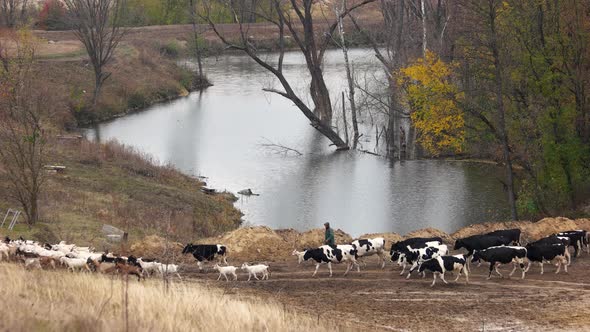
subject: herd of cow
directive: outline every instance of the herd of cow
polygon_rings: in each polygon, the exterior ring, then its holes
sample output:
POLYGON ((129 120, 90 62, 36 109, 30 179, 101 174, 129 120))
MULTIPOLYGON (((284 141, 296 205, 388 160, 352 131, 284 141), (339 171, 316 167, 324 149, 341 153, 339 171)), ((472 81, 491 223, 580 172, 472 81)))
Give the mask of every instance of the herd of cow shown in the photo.
MULTIPOLYGON (((401 276, 405 273, 406 267, 410 265, 407 279, 416 270, 424 276, 426 271, 432 272, 434 277, 431 287, 435 284, 438 276, 446 284, 445 272, 457 273, 456 282, 462 274, 469 281, 469 263, 489 262, 489 271, 487 279, 491 278, 493 271, 503 278, 498 269, 499 265, 514 263, 510 276, 520 267, 522 279, 533 263, 540 263, 540 273, 544 274, 543 263, 555 263, 558 274, 563 266, 565 273, 572 260, 568 247, 574 247, 574 257, 578 257, 584 248, 590 255, 590 233, 584 230, 575 230, 558 233, 521 246, 521 229, 507 229, 468 237, 456 240, 453 250, 466 249, 466 253, 449 255, 449 250, 440 237, 424 238, 411 238, 391 244, 389 254, 390 260, 402 267, 401 276)), ((360 263, 364 257, 375 255, 379 257, 381 269, 385 267, 386 259, 385 238, 380 238, 356 240, 349 244, 331 246, 326 245, 301 251, 295 250, 291 254, 297 257, 299 263, 310 260, 316 263, 315 271, 312 276, 316 275, 320 265, 326 264, 332 277, 332 263, 343 263, 347 265, 344 276, 354 267, 360 272, 360 263)), ((203 262, 221 258, 225 261, 227 250, 225 245, 196 245, 188 244, 182 254, 193 254, 201 270, 203 262)), ((220 273, 219 279, 223 275, 227 278, 224 268, 235 271, 236 267, 228 266, 223 268, 216 264, 216 268, 220 273)), ((268 266, 264 265, 267 271, 268 266)))
MULTIPOLYGON (((498 265, 514 263, 510 276, 520 267, 522 279, 533 263, 539 263, 541 275, 544 271, 543 263, 555 262, 557 274, 563 266, 565 273, 572 260, 568 247, 574 247, 574 257, 578 257, 584 248, 590 254, 590 233, 584 230, 576 230, 561 232, 521 246, 521 231, 517 229, 508 229, 472 236, 456 240, 453 250, 465 249, 466 253, 450 255, 448 247, 440 237, 424 238, 411 238, 391 244, 388 259, 402 267, 401 276, 405 273, 406 267, 410 266, 406 279, 416 270, 424 277, 426 271, 432 272, 434 279, 431 286, 435 284, 438 276, 446 284, 445 272, 453 272, 456 276, 455 282, 463 275, 469 282, 469 263, 489 262, 489 272, 487 278, 491 278, 492 272, 502 275, 498 270, 498 265)), ((85 270, 105 273, 114 272, 129 275, 135 275, 140 279, 155 272, 161 275, 171 273, 178 275, 178 265, 161 263, 147 259, 115 256, 109 253, 95 252, 90 248, 77 246, 63 242, 55 245, 41 244, 23 239, 13 240, 7 238, 0 245, 0 260, 11 257, 22 260, 26 267, 55 267, 60 264, 71 270, 85 270)), ((326 264, 332 277, 332 263, 346 263, 345 276, 354 266, 360 273, 360 264, 365 257, 377 255, 381 268, 384 268, 387 260, 384 238, 357 239, 349 244, 331 246, 326 245, 301 251, 293 250, 292 255, 297 256, 298 262, 313 261, 316 265, 312 276, 316 275, 321 264, 326 264)), ((226 258, 228 251, 226 246, 220 244, 212 245, 188 243, 181 253, 193 255, 200 270, 207 261, 219 260, 214 267, 219 273, 218 281, 222 276, 228 281, 228 275, 237 280, 237 267, 228 265, 226 258)), ((258 274, 264 280, 269 278, 269 266, 265 264, 250 265, 244 262, 240 269, 247 271, 249 280, 253 277, 258 280, 258 274)))

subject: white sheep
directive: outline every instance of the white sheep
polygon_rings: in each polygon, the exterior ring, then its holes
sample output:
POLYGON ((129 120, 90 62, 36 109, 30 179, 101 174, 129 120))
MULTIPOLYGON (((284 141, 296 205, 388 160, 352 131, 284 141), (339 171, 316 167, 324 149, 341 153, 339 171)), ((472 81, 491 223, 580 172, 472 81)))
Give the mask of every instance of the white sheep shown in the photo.
POLYGON ((216 280, 220 280, 221 276, 225 276, 226 281, 229 281, 227 275, 233 275, 235 282, 237 279, 237 275, 236 273, 237 267, 233 266, 220 266, 219 264, 215 264, 214 269, 220 272, 219 276, 216 280))
POLYGON ((25 260, 25 268, 28 269, 36 268, 37 269, 41 269, 41 266, 39 258, 28 258, 26 259, 25 260))
POLYGON ((260 280, 257 276, 258 273, 262 273, 262 280, 268 279, 269 275, 268 270, 269 266, 267 265, 262 264, 252 265, 251 266, 246 263, 244 263, 241 267, 242 270, 246 270, 249 275, 248 280, 249 282, 251 278, 253 275, 256 280, 260 280))

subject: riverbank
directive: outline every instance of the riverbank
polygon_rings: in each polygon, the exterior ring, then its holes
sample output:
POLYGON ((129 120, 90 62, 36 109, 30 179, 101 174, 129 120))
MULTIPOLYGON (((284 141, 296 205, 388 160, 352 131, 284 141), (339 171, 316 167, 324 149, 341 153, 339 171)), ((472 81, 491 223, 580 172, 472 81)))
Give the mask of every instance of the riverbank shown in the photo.
MULTIPOLYGON (((200 191, 204 184, 197 179, 187 176, 168 166, 159 166, 148 156, 116 143, 98 144, 76 137, 60 138, 52 137, 47 146, 50 150, 48 164, 65 166, 65 171, 46 174, 46 181, 39 200, 40 222, 29 228, 22 217, 12 231, 2 230, 3 235, 28 238, 51 243, 63 240, 101 248, 109 247, 102 229, 105 224, 114 226, 129 233, 129 241, 133 242, 153 234, 168 235, 171 240, 182 241, 219 234, 237 228, 241 223, 241 213, 232 205, 236 198, 231 194, 208 195, 200 191)), ((4 212, 9 208, 18 208, 9 195, 9 180, 0 173, 0 211, 4 212)))

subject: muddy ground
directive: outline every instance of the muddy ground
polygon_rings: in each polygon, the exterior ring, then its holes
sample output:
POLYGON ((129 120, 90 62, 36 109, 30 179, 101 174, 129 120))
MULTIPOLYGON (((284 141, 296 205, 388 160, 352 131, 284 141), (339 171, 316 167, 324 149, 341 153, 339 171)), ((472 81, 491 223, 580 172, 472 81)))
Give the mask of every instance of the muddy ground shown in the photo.
POLYGON ((342 330, 358 329, 367 330, 422 331, 590 331, 590 255, 583 253, 581 257, 573 261, 568 273, 554 274, 555 266, 545 264, 545 275, 540 275, 538 265, 533 266, 522 281, 519 269, 511 279, 506 276, 513 266, 504 266, 500 268, 506 278, 493 275, 491 280, 486 280, 488 266, 471 267, 470 282, 466 284, 463 275, 456 284, 452 275, 447 275, 448 286, 439 281, 431 289, 432 275, 428 274, 425 280, 415 274, 409 281, 399 275, 400 268, 389 263, 384 270, 378 268, 376 259, 367 259, 367 266, 361 269, 361 273, 353 272, 343 278, 344 265, 334 267, 334 277, 329 278, 327 266, 321 266, 317 276, 312 278, 314 265, 309 263, 297 264, 295 257, 288 261, 270 263, 272 273, 269 281, 246 282, 247 274, 240 272, 238 282, 216 281, 218 274, 209 268, 202 274, 191 266, 186 269, 188 280, 222 288, 229 295, 243 297, 255 296, 277 301, 287 309, 306 313, 322 320, 329 320, 342 330))

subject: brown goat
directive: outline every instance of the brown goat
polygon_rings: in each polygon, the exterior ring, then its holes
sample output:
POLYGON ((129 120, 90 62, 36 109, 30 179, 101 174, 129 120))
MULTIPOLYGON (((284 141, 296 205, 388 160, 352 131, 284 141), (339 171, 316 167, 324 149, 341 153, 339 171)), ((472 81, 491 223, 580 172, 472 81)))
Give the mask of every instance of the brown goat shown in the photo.
POLYGON ((138 277, 138 281, 140 281, 143 276, 143 274, 141 268, 134 265, 128 265, 124 263, 120 262, 119 262, 117 263, 116 264, 116 269, 123 275, 135 275, 138 277))

